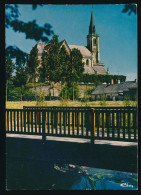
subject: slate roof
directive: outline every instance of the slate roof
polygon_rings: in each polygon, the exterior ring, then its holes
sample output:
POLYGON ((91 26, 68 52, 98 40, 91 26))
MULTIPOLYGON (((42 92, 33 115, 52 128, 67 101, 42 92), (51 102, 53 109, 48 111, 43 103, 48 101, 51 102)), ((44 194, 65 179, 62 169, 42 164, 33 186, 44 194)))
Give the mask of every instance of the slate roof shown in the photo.
POLYGON ((125 91, 129 91, 128 87, 124 84, 126 83, 123 83, 119 84, 114 84, 110 85, 105 88, 105 93, 109 93, 107 94, 111 93, 114 94, 112 93, 117 93, 125 91))
POLYGON ((111 94, 118 93, 126 91, 129 91, 129 88, 137 88, 137 82, 133 81, 128 81, 130 82, 126 81, 128 82, 122 82, 119 84, 114 84, 110 85, 104 84, 97 86, 96 89, 90 94, 98 95, 98 94, 100 95, 104 93, 107 94, 111 94))
POLYGON ((69 45, 69 47, 71 50, 75 48, 76 49, 80 50, 81 54, 85 57, 91 57, 92 54, 91 53, 85 46, 73 45, 69 45))
POLYGON ((91 74, 95 74, 95 72, 93 68, 88 66, 85 66, 84 73, 91 74))
POLYGON ((95 66, 91 67, 89 66, 85 66, 85 70, 84 73, 93 74, 103 74, 103 75, 107 74, 107 73, 103 66, 95 66))
POLYGON ((137 88, 137 82, 130 81, 126 81, 128 82, 125 82, 125 85, 129 88, 137 88))
POLYGON ((104 84, 101 84, 103 85, 98 85, 96 88, 91 94, 98 95, 99 94, 103 94, 105 91, 105 87, 108 85, 104 84))
POLYGON ((104 68, 104 66, 97 66, 95 65, 91 68, 93 68, 94 72, 97 72, 97 74, 107 74, 107 72, 104 68))

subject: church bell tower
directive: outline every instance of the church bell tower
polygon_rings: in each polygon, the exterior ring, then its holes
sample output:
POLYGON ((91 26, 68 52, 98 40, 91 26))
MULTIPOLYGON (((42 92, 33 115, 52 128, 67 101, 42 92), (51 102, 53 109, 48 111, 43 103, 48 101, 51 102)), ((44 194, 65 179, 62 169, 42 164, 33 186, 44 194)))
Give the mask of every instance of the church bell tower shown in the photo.
POLYGON ((92 9, 90 21, 89 30, 89 34, 87 36, 87 48, 91 51, 92 55, 92 66, 98 63, 100 63, 100 58, 99 43, 99 35, 97 34, 96 33, 95 21, 94 20, 93 9, 92 9))

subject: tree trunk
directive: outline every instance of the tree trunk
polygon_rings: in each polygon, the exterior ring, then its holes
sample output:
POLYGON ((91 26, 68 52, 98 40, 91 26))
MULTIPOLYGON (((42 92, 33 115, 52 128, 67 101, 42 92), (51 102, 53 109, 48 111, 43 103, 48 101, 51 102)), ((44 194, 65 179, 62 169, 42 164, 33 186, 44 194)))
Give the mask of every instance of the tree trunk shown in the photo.
POLYGON ((50 83, 49 92, 49 97, 51 101, 51 90, 50 92, 51 85, 51 81, 50 83))
POLYGON ((36 78, 34 78, 34 85, 35 97, 35 101, 37 99, 36 88, 36 78))
POLYGON ((74 100, 74 82, 73 84, 73 102, 74 100))

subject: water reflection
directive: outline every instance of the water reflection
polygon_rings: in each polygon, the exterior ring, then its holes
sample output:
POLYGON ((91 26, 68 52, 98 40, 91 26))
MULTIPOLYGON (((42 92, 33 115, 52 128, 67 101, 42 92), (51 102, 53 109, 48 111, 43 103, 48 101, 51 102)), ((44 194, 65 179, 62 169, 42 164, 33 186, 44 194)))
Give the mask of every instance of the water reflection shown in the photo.
POLYGON ((54 169, 59 172, 61 172, 64 176, 65 177, 60 178, 60 176, 55 182, 50 189, 51 190, 59 189, 63 189, 72 190, 70 189, 77 190, 137 190, 137 174, 124 172, 109 170, 94 168, 80 166, 69 164, 56 164, 58 163, 54 164, 54 169), (65 182, 62 182, 62 178, 65 180, 67 179, 67 181, 64 186, 62 184, 65 182))

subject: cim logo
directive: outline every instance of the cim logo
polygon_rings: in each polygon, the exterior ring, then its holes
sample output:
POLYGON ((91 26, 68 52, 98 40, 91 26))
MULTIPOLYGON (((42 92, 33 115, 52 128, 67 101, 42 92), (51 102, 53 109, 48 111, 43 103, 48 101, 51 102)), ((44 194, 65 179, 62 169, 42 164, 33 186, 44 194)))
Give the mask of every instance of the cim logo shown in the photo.
POLYGON ((120 185, 120 186, 125 187, 129 187, 133 188, 133 185, 131 185, 127 183, 123 183, 121 184, 120 185))

